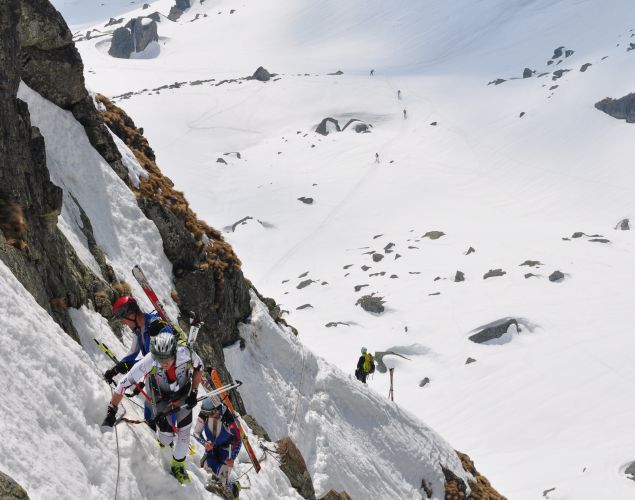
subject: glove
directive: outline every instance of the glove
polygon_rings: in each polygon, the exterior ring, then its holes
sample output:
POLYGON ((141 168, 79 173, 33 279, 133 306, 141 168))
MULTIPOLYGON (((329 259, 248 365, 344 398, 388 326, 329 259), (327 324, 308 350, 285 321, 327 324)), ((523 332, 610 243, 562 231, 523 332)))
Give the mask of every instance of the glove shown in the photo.
POLYGON ((114 376, 118 374, 119 372, 117 365, 115 365, 115 366, 105 372, 104 371, 103 377, 108 383, 110 385, 114 384, 114 376))
POLYGON ((101 426, 102 430, 111 431, 115 423, 117 411, 117 406, 110 403, 107 410, 107 414, 101 426))
POLYGON ((190 391, 190 393, 185 400, 186 405, 188 409, 192 409, 196 406, 198 402, 197 399, 197 395, 198 391, 194 389, 190 391))

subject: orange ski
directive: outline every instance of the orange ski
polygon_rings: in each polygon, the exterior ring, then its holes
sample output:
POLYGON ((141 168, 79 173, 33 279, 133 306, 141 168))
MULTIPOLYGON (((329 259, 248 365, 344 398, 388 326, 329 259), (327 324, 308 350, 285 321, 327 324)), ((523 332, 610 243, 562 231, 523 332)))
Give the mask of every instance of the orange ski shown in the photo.
MULTIPOLYGON (((219 395, 228 408, 234 415, 237 424, 240 431, 242 441, 257 474, 260 470, 261 466, 250 444, 247 436, 243 429, 242 425, 240 423, 240 418, 238 414, 235 410, 226 392, 222 390, 219 395)), ((212 382, 217 389, 223 387, 223 385, 216 369, 217 368, 213 368, 210 374, 212 382)))

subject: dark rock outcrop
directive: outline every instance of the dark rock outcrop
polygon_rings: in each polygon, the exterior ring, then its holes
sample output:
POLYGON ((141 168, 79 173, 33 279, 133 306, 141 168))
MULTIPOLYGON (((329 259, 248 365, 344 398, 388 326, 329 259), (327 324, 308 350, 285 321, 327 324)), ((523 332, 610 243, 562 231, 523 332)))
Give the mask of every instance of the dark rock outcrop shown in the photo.
POLYGON ((618 99, 606 98, 596 103, 595 108, 602 111, 615 118, 620 119, 624 119, 628 123, 635 123, 635 93, 631 93, 618 99))
POLYGON ((369 295, 365 295, 358 299, 355 305, 360 305, 365 311, 373 313, 380 314, 384 312, 384 302, 383 297, 375 296, 373 294, 369 295))
POLYGON ((372 125, 364 122, 356 118, 351 118, 341 130, 343 131, 353 124, 353 128, 356 133, 369 133, 372 125))
POLYGON ((559 282, 564 280, 565 276, 561 271, 556 270, 549 276, 549 280, 552 282, 559 282))
POLYGON ((190 0, 176 0, 176 4, 172 6, 168 15, 168 19, 174 22, 178 20, 181 17, 185 10, 189 9, 191 7, 190 0))
POLYGON ((508 331, 508 330, 511 325, 515 325, 517 333, 520 329, 518 322, 515 318, 504 318, 489 324, 478 332, 468 337, 470 341, 481 344, 501 337, 508 331))
POLYGON ((500 269, 489 270, 488 272, 483 275, 483 279, 487 279, 493 277, 498 277, 503 276, 507 273, 506 272, 499 268, 500 269))
POLYGON ((559 48, 554 49, 554 52, 551 58, 551 59, 555 59, 554 60, 559 58, 562 57, 563 53, 564 46, 557 47, 559 48))
POLYGON ((280 468, 288 478, 293 488, 304 498, 308 500, 315 500, 316 498, 314 489, 311 477, 307 469, 306 464, 302 455, 290 437, 287 436, 277 441, 277 451, 279 455, 280 463, 280 468))
POLYGON ((251 79, 253 79, 264 82, 269 81, 276 74, 272 74, 267 71, 264 67, 260 66, 256 70, 251 77, 251 79))
POLYGON ((156 21, 148 17, 139 17, 130 20, 125 27, 131 31, 134 44, 134 52, 143 52, 151 42, 158 42, 159 39, 158 34, 158 26, 156 21))
POLYGON ((45 142, 38 129, 31 126, 28 106, 16 98, 20 77, 44 96, 70 106, 88 92, 78 88, 76 83, 84 78, 71 68, 71 61, 62 64, 72 75, 55 80, 59 73, 53 61, 73 51, 71 37, 62 18, 47 2, 36 0, 5 0, 0 5, 0 165, 0 231, 0 258, 41 306, 72 336, 77 336, 67 311, 68 307, 79 307, 104 289, 104 284, 85 267, 56 225, 62 204, 62 190, 51 183, 46 163, 45 142), (56 88, 67 84, 69 89, 56 88), (21 48, 22 41, 28 45, 21 48))
POLYGON ((626 219, 622 219, 616 226, 615 229, 625 231, 630 230, 630 221, 628 218, 624 218, 626 219))
POLYGON ((112 57, 119 58, 128 59, 134 51, 134 43, 131 30, 126 27, 121 27, 116 29, 113 33, 111 44, 108 52, 112 57))
MULTIPOLYGON (((28 500, 29 498, 25 490, 15 481, 12 478, 0 471, 0 499, 5 500, 28 500)), ((0 12, 1 14, 1 7, 0 12)))
POLYGON ((330 133, 329 128, 329 123, 333 124, 337 132, 342 131, 337 120, 331 117, 328 117, 323 119, 317 127, 315 131, 320 134, 325 136, 330 133))
POLYGON ((428 231, 421 237, 424 238, 430 238, 431 240, 435 240, 440 238, 445 235, 445 233, 441 231, 428 231))
POLYGON ((523 72, 523 78, 528 78, 532 77, 532 76, 534 72, 529 68, 525 68, 523 72))
POLYGON ((520 266, 524 266, 535 267, 543 265, 540 261, 530 260, 525 260, 524 262, 519 265, 520 266))
POLYGON ((158 42, 158 26, 156 21, 149 17, 138 17, 130 20, 124 27, 117 28, 114 32, 108 53, 113 57, 129 59, 132 53, 141 52, 146 49, 150 42, 158 42))
MULTIPOLYGON (((474 464, 468 455, 457 451, 457 454, 463 466, 464 470, 470 473, 475 478, 474 482, 470 481, 469 484, 471 491, 469 498, 476 500, 506 500, 506 498, 493 488, 488 479, 481 475, 475 467, 474 464)), ((446 498, 453 498, 447 495, 452 494, 452 488, 450 480, 448 480, 448 475, 446 475, 446 498)), ((460 486, 456 489, 461 490, 460 486)))
POLYGON ((19 53, 21 65, 21 77, 27 85, 47 99, 63 109, 71 111, 76 119, 82 124, 92 145, 108 162, 121 178, 126 178, 127 170, 121 162, 121 155, 116 147, 112 138, 98 115, 92 100, 86 89, 83 75, 84 67, 78 52, 72 41, 72 35, 61 15, 53 8, 47 0, 22 0, 20 18, 21 47, 19 53))
POLYGON ((465 276, 463 272, 458 270, 457 269, 454 279, 455 282, 460 282, 465 281, 465 276))

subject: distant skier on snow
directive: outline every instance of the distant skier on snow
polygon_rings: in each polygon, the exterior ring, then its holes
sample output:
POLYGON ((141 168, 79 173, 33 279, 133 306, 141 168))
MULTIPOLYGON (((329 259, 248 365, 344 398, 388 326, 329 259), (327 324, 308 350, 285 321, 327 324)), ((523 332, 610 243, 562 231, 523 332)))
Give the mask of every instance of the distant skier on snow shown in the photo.
POLYGON ((161 445, 165 446, 173 444, 173 453, 171 472, 181 484, 190 480, 185 467, 185 460, 189 445, 192 420, 192 410, 197 404, 198 387, 201 382, 204 366, 199 356, 187 346, 177 346, 176 336, 169 332, 162 332, 151 339, 150 353, 146 355, 121 379, 114 392, 107 410, 107 414, 102 426, 102 430, 111 431, 116 421, 117 409, 127 388, 146 379, 150 380, 147 385, 153 404, 153 416, 158 427, 158 438, 161 445))
POLYGON ((406 119, 407 119, 407 111, 405 108, 403 111, 403 118, 406 119))
MULTIPOLYGON (((125 374, 136 364, 138 355, 144 356, 150 352, 150 338, 161 332, 168 332, 174 334, 172 327, 161 319, 157 313, 144 314, 140 309, 136 300, 130 296, 124 296, 115 301, 113 305, 113 315, 132 330, 134 338, 129 351, 118 363, 103 374, 104 379, 110 384, 114 383, 114 377, 118 374, 125 374)), ((152 411, 147 399, 144 410, 144 418, 149 421, 152 417, 152 411)), ((138 394, 144 383, 140 383, 139 388, 135 387, 132 394, 138 394)), ((149 426, 156 431, 156 426, 152 421, 149 426)))
POLYGON ((397 90, 397 96, 398 100, 401 100, 401 90, 397 90))
POLYGON ((195 438, 205 446, 206 453, 201 461, 201 466, 210 471, 220 480, 221 484, 225 486, 231 491, 234 498, 238 498, 240 486, 238 482, 230 481, 229 476, 242 445, 240 432, 232 412, 224 405, 213 396, 203 401, 194 432, 195 438))
POLYGON ((380 163, 379 155, 377 152, 375 155, 375 163, 380 163))
POLYGON ((355 371, 355 375, 358 380, 365 384, 368 375, 374 373, 375 369, 375 365, 374 360, 372 354, 368 353, 366 347, 361 347, 361 355, 358 360, 357 367, 355 371))
POLYGON ((371 69, 370 72, 370 76, 374 76, 374 69, 371 69))

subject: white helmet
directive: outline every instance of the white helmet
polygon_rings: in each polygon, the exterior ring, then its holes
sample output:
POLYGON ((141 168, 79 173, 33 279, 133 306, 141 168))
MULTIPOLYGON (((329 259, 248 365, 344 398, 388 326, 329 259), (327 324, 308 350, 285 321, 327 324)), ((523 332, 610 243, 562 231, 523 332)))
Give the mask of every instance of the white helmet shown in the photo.
POLYGON ((366 347, 362 347, 361 349, 361 353, 364 354, 368 353, 367 352, 367 348, 366 347))
POLYGON ((169 359, 175 356, 177 347, 175 336, 169 332, 163 332, 151 338, 150 350, 154 359, 157 361, 169 359))

